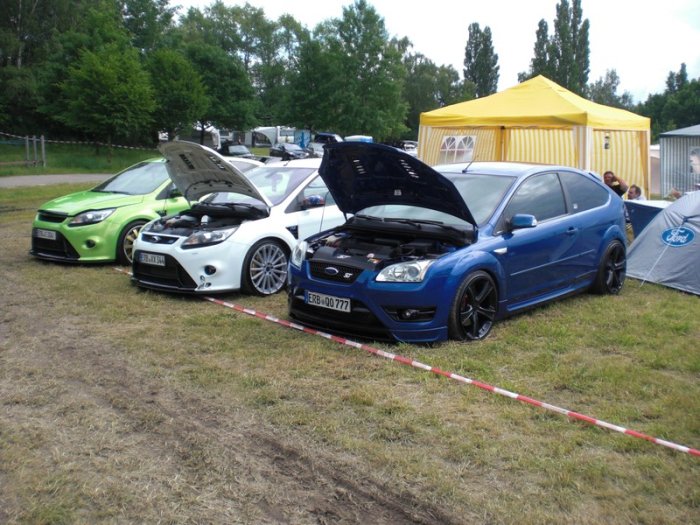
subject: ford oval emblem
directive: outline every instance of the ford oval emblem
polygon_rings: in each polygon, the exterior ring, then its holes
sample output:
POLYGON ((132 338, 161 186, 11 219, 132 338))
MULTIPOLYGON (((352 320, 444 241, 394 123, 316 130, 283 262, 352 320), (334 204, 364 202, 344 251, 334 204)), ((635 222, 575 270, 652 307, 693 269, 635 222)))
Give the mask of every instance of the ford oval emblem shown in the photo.
POLYGON ((339 270, 336 268, 331 266, 324 268, 324 273, 330 276, 336 276, 339 274, 339 270))
POLYGON ((685 227, 679 227, 675 228, 670 228, 662 232, 661 239, 667 245, 673 247, 682 247, 688 245, 694 240, 695 234, 693 230, 685 227))

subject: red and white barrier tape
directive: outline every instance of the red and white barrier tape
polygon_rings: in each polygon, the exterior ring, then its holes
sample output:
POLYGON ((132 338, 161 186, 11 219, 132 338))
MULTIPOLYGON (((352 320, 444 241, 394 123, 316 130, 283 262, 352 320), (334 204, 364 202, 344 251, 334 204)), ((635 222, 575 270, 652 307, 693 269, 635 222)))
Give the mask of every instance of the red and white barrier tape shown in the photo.
POLYGON ((695 449, 657 438, 629 429, 546 403, 484 383, 425 364, 402 356, 381 350, 365 344, 306 327, 302 325, 249 309, 236 304, 209 297, 203 299, 261 319, 279 324, 283 326, 328 339, 338 343, 366 351, 372 354, 427 371, 513 399, 548 410, 562 414, 570 418, 642 439, 682 452, 700 457, 700 450, 695 449))
MULTIPOLYGON (((640 432, 616 425, 563 408, 547 403, 456 374, 395 354, 361 343, 314 329, 289 321, 232 303, 203 295, 203 299, 211 302, 257 318, 278 324, 282 326, 314 335, 388 359, 416 368, 449 378, 497 394, 528 404, 564 415, 570 418, 638 438, 694 456, 700 457, 700 450, 650 436, 640 432)), ((123 269, 115 268, 115 270, 126 273, 123 269)))

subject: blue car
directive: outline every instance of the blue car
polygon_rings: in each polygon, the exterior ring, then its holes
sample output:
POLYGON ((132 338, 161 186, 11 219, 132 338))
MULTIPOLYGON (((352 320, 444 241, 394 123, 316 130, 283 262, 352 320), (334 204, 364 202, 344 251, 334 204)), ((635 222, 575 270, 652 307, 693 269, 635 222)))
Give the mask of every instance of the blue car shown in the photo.
POLYGON ((478 162, 431 167, 397 149, 378 144, 344 142, 327 146, 319 172, 340 209, 351 216, 343 225, 300 241, 290 260, 288 305, 290 317, 308 326, 340 334, 372 339, 417 342, 484 339, 495 321, 540 304, 587 290, 601 294, 617 294, 623 286, 626 269, 624 202, 592 174, 569 167, 518 163, 478 162))

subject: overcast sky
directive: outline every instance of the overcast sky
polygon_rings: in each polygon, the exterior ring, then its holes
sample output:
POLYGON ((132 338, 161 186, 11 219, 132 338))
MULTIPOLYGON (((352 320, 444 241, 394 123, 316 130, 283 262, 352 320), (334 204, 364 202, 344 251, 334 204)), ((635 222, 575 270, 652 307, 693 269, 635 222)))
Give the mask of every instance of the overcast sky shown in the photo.
MULTIPOLYGON (((582 0, 583 16, 590 21, 590 83, 604 76, 607 70, 615 69, 620 79, 619 95, 628 90, 636 102, 644 101, 650 93, 663 93, 669 71, 677 72, 685 62, 690 79, 700 77, 700 0, 665 0, 653 3, 636 0, 582 0)), ((539 19, 546 19, 552 36, 557 0, 451 0, 431 1, 397 0, 367 0, 383 18, 389 36, 408 37, 414 45, 413 51, 421 53, 438 65, 452 65, 461 75, 469 24, 477 22, 483 30, 487 25, 491 29, 494 48, 499 57, 500 74, 499 91, 516 85, 518 73, 529 69, 539 19)), ((353 0, 248 0, 249 4, 263 9, 268 19, 275 20, 284 13, 289 13, 310 30, 323 20, 342 17, 342 8, 353 4, 353 0)), ((203 8, 212 4, 212 0, 171 0, 171 5, 183 6, 182 13, 189 6, 203 8)), ((245 1, 223 0, 226 5, 244 5, 245 1)))

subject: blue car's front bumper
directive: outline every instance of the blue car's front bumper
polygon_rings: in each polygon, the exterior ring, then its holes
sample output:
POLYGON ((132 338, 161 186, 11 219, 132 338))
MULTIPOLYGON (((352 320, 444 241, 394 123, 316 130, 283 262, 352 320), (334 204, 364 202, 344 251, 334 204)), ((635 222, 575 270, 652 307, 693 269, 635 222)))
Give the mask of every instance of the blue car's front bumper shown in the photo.
POLYGON ((447 294, 444 279, 434 279, 421 283, 379 283, 373 280, 373 272, 362 272, 353 283, 347 284, 318 279, 308 275, 308 264, 304 262, 301 269, 290 267, 290 279, 288 304, 290 317, 306 325, 341 335, 370 339, 428 343, 447 340, 447 322, 452 298, 447 294), (351 312, 347 313, 308 304, 305 297, 308 291, 351 300, 351 312))

